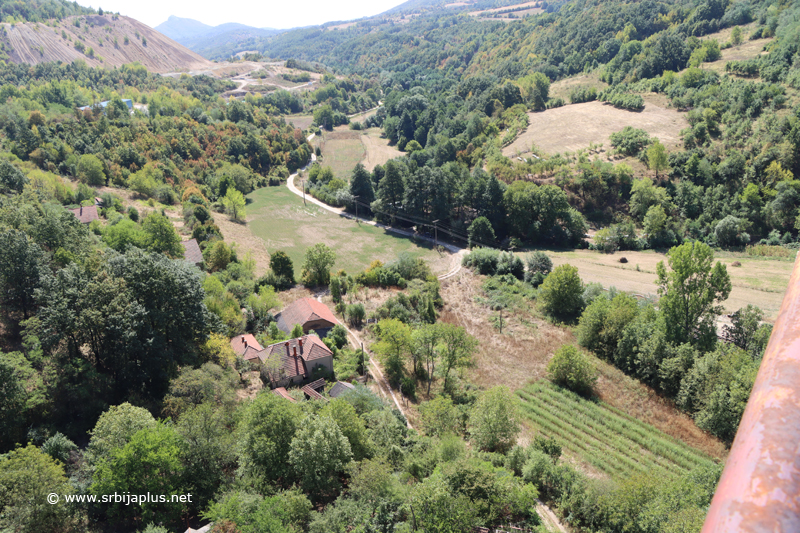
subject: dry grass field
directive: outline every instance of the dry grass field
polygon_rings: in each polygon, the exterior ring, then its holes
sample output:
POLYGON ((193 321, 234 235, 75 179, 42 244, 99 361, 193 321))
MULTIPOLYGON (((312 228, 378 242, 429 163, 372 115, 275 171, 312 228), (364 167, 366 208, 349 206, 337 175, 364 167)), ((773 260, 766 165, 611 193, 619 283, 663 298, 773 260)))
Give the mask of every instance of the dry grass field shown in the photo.
POLYGON ((561 153, 586 148, 592 143, 597 144, 602 143, 606 148, 610 148, 610 135, 628 126, 645 130, 652 136, 658 138, 670 151, 681 144, 680 131, 689 126, 683 114, 658 104, 654 99, 645 98, 645 109, 640 112, 622 110, 598 101, 567 105, 562 107, 529 114, 530 125, 515 141, 503 149, 502 154, 509 157, 528 152, 531 146, 535 146, 549 154, 561 153))
MULTIPOLYGON (((443 282, 441 292, 445 305, 440 317, 442 321, 463 326, 472 335, 481 341, 473 369, 469 371, 469 379, 482 388, 503 384, 515 389, 524 388, 528 383, 546 378, 546 366, 554 353, 562 344, 577 343, 572 329, 554 325, 540 316, 533 301, 507 314, 502 334, 491 321, 498 314, 478 299, 485 295, 481 285, 485 278, 465 269, 457 275, 443 282)), ((671 402, 659 396, 651 389, 624 374, 618 369, 598 359, 593 359, 600 373, 596 390, 600 400, 632 417, 654 426, 661 431, 715 458, 724 458, 727 452, 721 442, 699 429, 689 417, 675 408, 671 402)))
POLYGON ((313 144, 320 147, 322 155, 321 165, 331 167, 336 177, 348 181, 356 164, 364 160, 366 154, 366 150, 361 140, 361 132, 348 129, 346 125, 331 132, 326 131, 320 136, 314 137, 313 144))
POLYGON ((313 120, 313 116, 309 115, 294 115, 285 117, 286 123, 291 123, 294 127, 299 129, 306 130, 312 126, 313 120))
POLYGON ((381 137, 381 128, 371 128, 367 130, 364 130, 360 138, 366 150, 365 158, 362 162, 367 170, 372 171, 376 165, 383 165, 391 159, 403 155, 403 153, 393 146, 389 146, 389 140, 381 137))
MULTIPOLYGON (((723 303, 726 313, 733 312, 749 304, 757 306, 765 312, 765 320, 774 321, 786 291, 793 266, 792 259, 776 259, 754 258, 742 253, 723 252, 715 254, 717 260, 725 264, 733 285, 730 297, 723 303), (732 266, 737 261, 741 263, 740 267, 732 266)), ((658 262, 666 260, 665 254, 652 251, 628 251, 609 254, 586 250, 564 251, 548 251, 555 265, 567 263, 577 267, 584 282, 599 282, 606 288, 613 286, 624 291, 641 295, 656 294, 656 266, 658 262), (625 257, 629 263, 623 264, 618 261, 621 257, 625 257)))
POLYGON ((571 91, 580 88, 596 88, 598 92, 609 85, 599 79, 599 72, 596 71, 588 74, 582 74, 556 81, 550 85, 549 96, 553 98, 562 98, 565 102, 569 102, 569 95, 571 91))

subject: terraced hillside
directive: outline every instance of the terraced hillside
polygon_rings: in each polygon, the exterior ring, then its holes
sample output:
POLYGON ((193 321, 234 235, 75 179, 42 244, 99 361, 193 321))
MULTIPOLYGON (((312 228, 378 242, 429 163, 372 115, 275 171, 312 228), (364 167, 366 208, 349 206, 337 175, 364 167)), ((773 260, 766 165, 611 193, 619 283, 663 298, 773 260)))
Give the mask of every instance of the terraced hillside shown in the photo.
POLYGON ((621 479, 638 472, 662 469, 671 474, 681 474, 698 466, 713 462, 710 457, 661 432, 652 426, 637 420, 606 404, 585 399, 572 392, 556 386, 547 381, 539 381, 516 392, 523 402, 523 413, 533 427, 542 431, 545 435, 555 437, 565 449, 600 471, 612 477, 621 479))

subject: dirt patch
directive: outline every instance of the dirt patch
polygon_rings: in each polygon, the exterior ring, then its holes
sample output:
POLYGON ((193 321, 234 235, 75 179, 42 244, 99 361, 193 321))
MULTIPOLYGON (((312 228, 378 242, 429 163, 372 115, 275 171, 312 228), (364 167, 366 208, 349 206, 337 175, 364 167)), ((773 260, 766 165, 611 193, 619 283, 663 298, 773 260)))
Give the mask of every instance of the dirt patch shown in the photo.
POLYGON ((658 138, 669 150, 681 146, 680 131, 688 126, 685 116, 674 110, 664 108, 646 99, 645 108, 640 112, 622 110, 598 101, 570 105, 535 113, 529 113, 530 125, 517 139, 502 151, 503 155, 510 157, 530 152, 531 147, 536 147, 548 154, 562 153, 586 148, 591 144, 601 143, 606 147, 610 147, 610 135, 628 126, 645 130, 652 136, 658 138))
POLYGON ((394 158, 402 156, 404 154, 393 146, 389 146, 389 140, 385 138, 381 138, 381 132, 380 128, 371 128, 363 135, 360 138, 365 148, 366 154, 362 162, 367 170, 371 172, 377 165, 383 165, 388 161, 394 158))
POLYGON ((252 371, 242 373, 242 381, 246 383, 245 387, 236 391, 238 400, 254 399, 257 395, 264 387, 263 383, 261 380, 259 371, 252 371))

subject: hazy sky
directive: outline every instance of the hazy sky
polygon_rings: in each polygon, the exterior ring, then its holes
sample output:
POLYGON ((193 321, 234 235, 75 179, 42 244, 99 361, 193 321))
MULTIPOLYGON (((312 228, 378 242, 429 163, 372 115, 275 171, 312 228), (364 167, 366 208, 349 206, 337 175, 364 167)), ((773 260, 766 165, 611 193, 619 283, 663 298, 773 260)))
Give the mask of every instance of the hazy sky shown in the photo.
POLYGON ((268 0, 260 1, 160 0, 93 0, 91 3, 79 0, 79 4, 116 12, 136 19, 150 26, 154 27, 167 20, 170 15, 197 20, 205 24, 213 26, 229 22, 237 22, 251 26, 284 29, 293 27, 315 25, 330 21, 349 20, 378 14, 404 2, 404 0, 268 0))

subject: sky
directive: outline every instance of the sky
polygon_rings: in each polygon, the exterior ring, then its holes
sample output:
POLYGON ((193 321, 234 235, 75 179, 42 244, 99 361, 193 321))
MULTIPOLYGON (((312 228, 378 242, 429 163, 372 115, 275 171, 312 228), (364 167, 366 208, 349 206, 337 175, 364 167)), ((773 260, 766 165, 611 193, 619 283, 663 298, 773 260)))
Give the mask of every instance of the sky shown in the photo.
POLYGON ((212 26, 230 22, 236 22, 260 28, 266 27, 280 29, 316 25, 331 21, 350 20, 381 13, 404 2, 404 0, 270 0, 257 1, 247 0, 238 2, 198 0, 94 0, 90 3, 80 0, 79 4, 119 13, 136 19, 152 27, 159 25, 172 15, 179 17, 193 19, 212 26))

